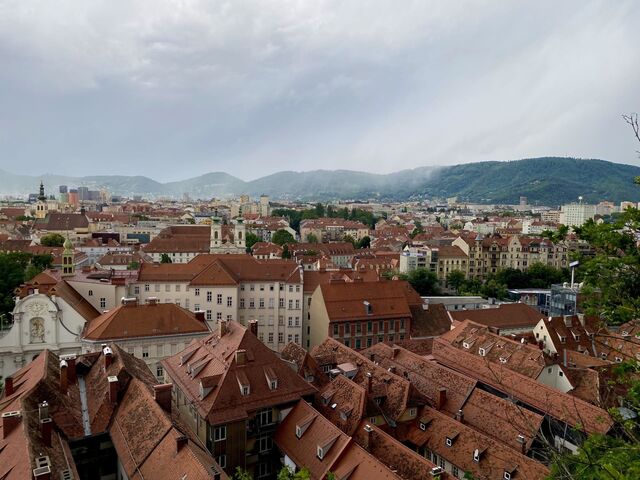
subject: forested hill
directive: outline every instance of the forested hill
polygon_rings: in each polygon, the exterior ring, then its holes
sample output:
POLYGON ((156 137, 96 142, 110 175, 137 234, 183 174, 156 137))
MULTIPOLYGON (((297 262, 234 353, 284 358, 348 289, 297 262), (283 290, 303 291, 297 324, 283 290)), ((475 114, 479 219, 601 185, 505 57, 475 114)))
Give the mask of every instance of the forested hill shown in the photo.
POLYGON ((531 204, 556 205, 577 200, 579 196, 592 203, 607 200, 618 203, 623 200, 640 202, 640 187, 633 184, 633 178, 640 175, 640 167, 596 160, 550 157, 500 162, 482 162, 443 167, 421 167, 383 175, 347 170, 320 170, 303 172, 283 171, 247 182, 223 172, 214 172, 184 180, 167 183, 161 183, 144 176, 109 176, 67 177, 51 175, 36 176, 18 175, 0 171, 0 194, 24 194, 36 191, 42 178, 48 192, 57 192, 57 185, 86 186, 92 189, 106 188, 113 194, 130 196, 136 194, 151 198, 164 197, 181 198, 185 192, 193 198, 207 199, 215 197, 222 198, 244 194, 255 196, 266 194, 275 199, 326 200, 339 199, 368 200, 398 200, 457 197, 461 200, 470 202, 508 204, 518 203, 520 196, 526 196, 531 204))

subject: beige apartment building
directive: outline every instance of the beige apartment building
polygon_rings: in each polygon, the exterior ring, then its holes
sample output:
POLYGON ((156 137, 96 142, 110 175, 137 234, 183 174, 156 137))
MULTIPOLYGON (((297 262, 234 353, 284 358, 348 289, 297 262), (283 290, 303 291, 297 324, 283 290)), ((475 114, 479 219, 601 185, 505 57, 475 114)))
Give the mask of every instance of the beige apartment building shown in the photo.
POLYGON ((314 235, 319 242, 342 241, 346 235, 350 236, 356 240, 360 240, 370 233, 369 227, 359 222, 337 218, 320 218, 304 220, 300 223, 300 236, 302 241, 308 241, 309 235, 314 235))
POLYGON ((279 351, 290 341, 303 345, 303 282, 302 269, 295 262, 288 260, 258 260, 249 255, 230 254, 224 255, 207 254, 198 256, 187 264, 142 264, 137 281, 129 284, 129 296, 137 298, 142 304, 154 301, 161 303, 172 303, 195 312, 202 311, 209 326, 213 329, 222 321, 236 321, 246 326, 250 320, 258 320, 258 338, 272 350, 279 351))

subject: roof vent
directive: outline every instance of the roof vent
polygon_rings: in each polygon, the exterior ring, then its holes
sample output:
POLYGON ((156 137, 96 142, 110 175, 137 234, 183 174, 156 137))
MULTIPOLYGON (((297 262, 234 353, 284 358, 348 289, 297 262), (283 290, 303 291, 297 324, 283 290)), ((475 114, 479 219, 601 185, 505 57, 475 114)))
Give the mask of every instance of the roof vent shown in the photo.
POLYGON ((441 475, 444 471, 442 468, 442 467, 437 466, 432 468, 431 469, 430 473, 432 477, 435 477, 441 475))
POLYGON ((68 470, 63 470, 60 474, 60 480, 73 480, 73 478, 74 478, 72 473, 71 470, 67 469, 68 470))

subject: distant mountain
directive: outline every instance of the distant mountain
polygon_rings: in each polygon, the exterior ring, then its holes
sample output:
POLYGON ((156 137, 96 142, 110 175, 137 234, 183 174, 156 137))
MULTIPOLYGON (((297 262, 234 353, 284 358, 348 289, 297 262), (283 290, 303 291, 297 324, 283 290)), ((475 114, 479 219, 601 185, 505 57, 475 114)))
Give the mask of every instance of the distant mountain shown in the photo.
POLYGON ((16 175, 0 170, 0 194, 24 194, 36 191, 40 180, 44 181, 48 193, 56 194, 58 185, 65 184, 71 187, 86 186, 92 189, 105 188, 114 194, 131 196, 135 194, 151 197, 180 197, 186 192, 193 198, 225 197, 246 194, 254 196, 266 194, 275 199, 325 200, 334 199, 357 199, 400 200, 426 198, 445 198, 455 196, 464 201, 483 203, 513 204, 518 202, 520 196, 526 196, 531 204, 559 205, 583 197, 586 202, 640 200, 640 188, 633 184, 633 178, 640 175, 640 167, 597 160, 551 157, 501 162, 483 162, 443 167, 422 167, 384 175, 345 170, 320 170, 305 172, 284 171, 247 182, 223 172, 215 172, 181 181, 161 183, 144 176, 104 176, 70 177, 45 174, 41 176, 16 175))

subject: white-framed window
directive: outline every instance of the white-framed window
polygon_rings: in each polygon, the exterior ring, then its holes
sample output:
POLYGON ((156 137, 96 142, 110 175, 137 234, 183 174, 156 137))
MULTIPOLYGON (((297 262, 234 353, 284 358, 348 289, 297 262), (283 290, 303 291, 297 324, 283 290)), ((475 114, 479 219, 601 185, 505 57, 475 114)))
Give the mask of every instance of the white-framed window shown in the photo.
POLYGON ((281 332, 279 332, 278 335, 278 343, 283 343, 284 341, 284 334, 281 332))
POLYGON ((266 452, 271 450, 273 446, 272 437, 268 435, 264 435, 259 438, 259 452, 266 452))
POLYGON ((264 309, 265 307, 265 305, 264 298, 260 298, 259 301, 259 308, 264 309))
POLYGON ((142 358, 149 358, 149 347, 147 346, 143 346, 142 349, 142 358))
POLYGON ((232 307, 233 303, 233 298, 231 296, 227 296, 227 307, 232 307))
POLYGON ((250 394, 250 386, 248 385, 243 385, 241 388, 241 394, 244 396, 246 396, 250 394))
POLYGON ((212 310, 206 310, 206 320, 212 320, 212 310))
POLYGON ((255 300, 252 298, 250 298, 249 301, 249 308, 251 309, 255 308, 255 300))
POLYGON ((222 305, 222 301, 223 297, 222 294, 217 294, 217 303, 218 305, 222 305))
POLYGON ((272 425, 274 423, 273 420, 273 410, 269 408, 267 408, 259 411, 256 416, 259 425, 262 426, 272 425))
POLYGON ((89 290, 88 292, 88 296, 93 296, 93 290, 89 290))
POLYGON ((100 300, 100 308, 106 308, 106 299, 105 297, 101 297, 100 300))
POLYGON ((171 290, 171 284, 165 284, 165 292, 170 292, 171 290))
POLYGON ((200 290, 199 288, 195 288, 194 292, 194 296, 200 296, 200 290))
POLYGON ((215 442, 226 440, 227 431, 226 426, 227 425, 221 425, 223 426, 219 426, 213 427, 212 432, 212 436, 211 440, 215 442))
POLYGON ((221 468, 225 469, 226 467, 226 454, 223 454, 216 457, 216 461, 221 468))
POLYGON ((222 320, 222 312, 216 312, 216 319, 218 322, 222 320))
POLYGON ((150 284, 145 284, 144 286, 144 290, 145 292, 149 292, 150 290, 150 284))
POLYGON ((135 287, 134 285, 134 295, 139 295, 140 293, 140 287, 136 285, 135 287))
POLYGON ((164 372, 163 368, 161 365, 157 365, 156 368, 156 377, 159 378, 163 378, 164 372))
POLYGON ((279 308, 284 308, 285 303, 285 299, 284 298, 280 298, 279 301, 279 308))
POLYGON ((206 300, 207 302, 211 302, 212 300, 212 292, 210 291, 206 291, 206 300))

